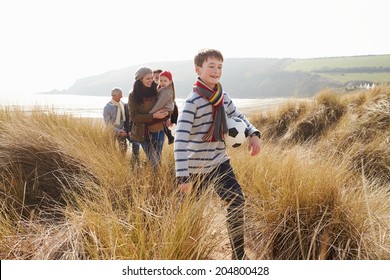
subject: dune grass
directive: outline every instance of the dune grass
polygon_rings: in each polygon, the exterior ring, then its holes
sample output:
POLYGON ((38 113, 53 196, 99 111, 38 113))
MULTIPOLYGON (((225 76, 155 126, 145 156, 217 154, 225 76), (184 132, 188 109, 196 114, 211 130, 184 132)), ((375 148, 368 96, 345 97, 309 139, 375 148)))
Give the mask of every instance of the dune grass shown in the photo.
POLYGON ((159 174, 155 174, 146 167, 141 170, 131 170, 129 157, 123 158, 115 146, 110 134, 101 123, 59 115, 53 113, 47 114, 39 109, 27 113, 17 109, 3 109, 0 122, 1 132, 0 156, 1 166, 0 195, 2 203, 2 210, 0 214, 1 236, 1 257, 14 259, 205 259, 214 246, 208 228, 208 222, 214 217, 205 212, 209 204, 206 198, 195 203, 183 201, 173 185, 172 166, 173 157, 167 151, 164 162, 159 174))
MULTIPOLYGON (((40 108, 25 109, 5 107, 0 109, 0 258, 5 259, 222 259, 230 257, 224 217, 226 208, 212 192, 207 193, 198 200, 183 197, 176 189, 174 171, 173 145, 164 145, 161 169, 156 173, 144 165, 141 169, 132 169, 130 165, 130 152, 123 158, 102 122, 76 118, 40 108)), ((254 259, 390 259, 389 227, 390 223, 389 185, 390 163, 389 145, 390 137, 390 88, 381 87, 374 90, 345 95, 327 90, 319 93, 312 101, 301 103, 287 103, 273 111, 251 116, 251 120, 263 133, 261 155, 250 158, 245 146, 228 150, 233 167, 246 196, 246 246, 250 257, 254 259)))

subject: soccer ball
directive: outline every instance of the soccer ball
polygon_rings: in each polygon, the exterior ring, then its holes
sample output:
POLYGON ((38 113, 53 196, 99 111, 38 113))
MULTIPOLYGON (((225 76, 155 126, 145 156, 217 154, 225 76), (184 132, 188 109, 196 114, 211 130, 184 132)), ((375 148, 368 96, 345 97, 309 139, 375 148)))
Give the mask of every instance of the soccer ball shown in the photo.
POLYGON ((233 118, 228 118, 227 122, 228 128, 228 132, 225 136, 225 143, 227 147, 231 147, 236 148, 238 147, 245 142, 246 138, 248 135, 248 130, 243 120, 237 117, 231 117, 233 118))

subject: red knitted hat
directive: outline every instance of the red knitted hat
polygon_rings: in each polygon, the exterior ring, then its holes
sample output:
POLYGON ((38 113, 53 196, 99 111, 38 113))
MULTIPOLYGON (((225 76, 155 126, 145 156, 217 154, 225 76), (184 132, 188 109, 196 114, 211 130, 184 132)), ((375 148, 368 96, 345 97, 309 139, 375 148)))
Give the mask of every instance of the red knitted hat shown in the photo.
POLYGON ((164 76, 167 77, 171 82, 172 80, 172 76, 171 72, 167 71, 162 71, 164 72, 161 72, 159 76, 162 77, 160 76, 164 76))

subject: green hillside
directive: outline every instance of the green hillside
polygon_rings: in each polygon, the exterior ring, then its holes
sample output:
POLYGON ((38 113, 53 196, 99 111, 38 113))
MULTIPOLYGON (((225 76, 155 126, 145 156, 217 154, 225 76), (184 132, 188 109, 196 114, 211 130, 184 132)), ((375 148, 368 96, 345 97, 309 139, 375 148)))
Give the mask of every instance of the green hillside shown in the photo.
POLYGON ((347 83, 353 81, 370 81, 376 83, 388 83, 390 80, 390 72, 383 72, 369 73, 365 72, 359 73, 349 73, 345 72, 347 73, 321 73, 321 76, 343 83, 347 83))
POLYGON ((369 56, 362 56, 340 57, 324 58, 302 59, 296 59, 285 68, 285 70, 292 71, 299 71, 310 72, 316 70, 327 68, 346 68, 369 67, 390 67, 390 55, 371 55, 369 56))
POLYGON ((354 81, 360 81, 362 80, 377 83, 390 82, 390 55, 369 55, 367 56, 337 57, 327 58, 303 59, 296 59, 285 68, 286 71, 292 71, 290 72, 301 71, 307 73, 313 73, 321 75, 323 77, 331 79, 342 83, 346 83, 354 81))

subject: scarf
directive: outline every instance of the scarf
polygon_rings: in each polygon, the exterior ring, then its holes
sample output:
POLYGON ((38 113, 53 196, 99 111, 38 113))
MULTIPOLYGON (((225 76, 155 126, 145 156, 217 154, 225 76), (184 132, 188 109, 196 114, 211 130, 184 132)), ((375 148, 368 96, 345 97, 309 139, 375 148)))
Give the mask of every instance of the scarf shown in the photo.
POLYGON ((117 106, 117 111, 116 118, 114 124, 114 126, 119 127, 121 119, 124 120, 125 120, 125 111, 124 106, 122 102, 118 102, 113 99, 112 98, 111 103, 115 106, 117 106))
POLYGON ((134 84, 133 91, 134 96, 136 101, 138 104, 142 104, 143 102, 143 98, 146 98, 157 97, 158 93, 157 92, 157 85, 154 81, 151 87, 146 87, 143 85, 141 80, 137 80, 134 84))
POLYGON ((203 140, 211 142, 215 142, 224 139, 224 134, 226 134, 228 130, 226 113, 224 108, 223 101, 224 97, 221 84, 219 82, 213 90, 205 84, 199 77, 194 85, 194 91, 202 97, 206 99, 212 106, 212 114, 213 122, 208 131, 206 135, 203 136, 203 140))

